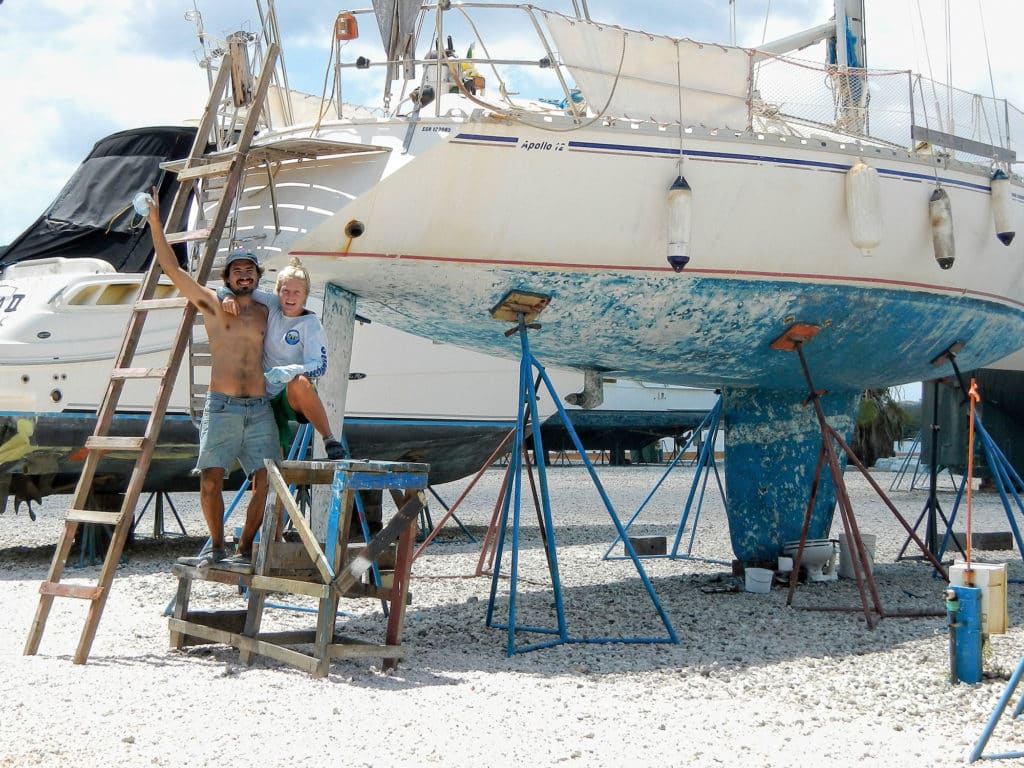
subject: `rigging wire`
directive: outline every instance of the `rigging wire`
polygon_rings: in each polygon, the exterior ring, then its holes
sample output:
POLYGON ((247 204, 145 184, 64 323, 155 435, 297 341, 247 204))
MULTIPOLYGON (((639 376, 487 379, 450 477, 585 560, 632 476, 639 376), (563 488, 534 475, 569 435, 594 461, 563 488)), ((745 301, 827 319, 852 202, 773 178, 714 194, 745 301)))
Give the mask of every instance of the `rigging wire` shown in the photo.
POLYGON ((766 7, 764 23, 762 33, 761 45, 763 46, 766 41, 767 33, 767 28, 769 19, 771 12, 771 0, 769 0, 766 7))
MULTIPOLYGON (((989 46, 987 36, 987 30, 981 0, 978 0, 978 7, 982 36, 985 52, 985 58, 989 77, 991 94, 994 110, 998 108, 999 101, 997 98, 989 46)), ((997 119, 995 121, 998 133, 999 145, 1005 148, 1009 142, 1004 140, 1003 127, 1002 121, 998 119, 998 115, 996 115, 997 119)))

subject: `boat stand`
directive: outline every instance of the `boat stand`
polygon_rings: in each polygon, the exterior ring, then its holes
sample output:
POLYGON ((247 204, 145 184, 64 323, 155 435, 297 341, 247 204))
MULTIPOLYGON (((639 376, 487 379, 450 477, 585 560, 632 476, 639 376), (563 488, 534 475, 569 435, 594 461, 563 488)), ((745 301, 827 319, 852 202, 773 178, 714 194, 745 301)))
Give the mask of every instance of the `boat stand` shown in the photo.
MULTIPOLYGON (((922 521, 926 521, 926 541, 929 551, 940 559, 946 544, 940 549, 938 538, 937 516, 941 518, 946 527, 946 538, 948 539, 951 529, 951 521, 947 519, 937 498, 938 456, 938 389, 939 379, 932 381, 933 403, 930 444, 931 458, 929 469, 929 495, 914 526, 915 532, 922 521)), ((955 351, 952 346, 932 361, 933 366, 948 359, 951 361, 955 351)), ((897 554, 897 561, 904 559, 904 554, 909 544, 909 537, 897 554)), ((961 484, 957 495, 956 504, 958 504, 965 484, 961 484)), ((958 543, 958 547, 963 555, 963 550, 958 543)))
MULTIPOLYGON (((985 456, 1002 503, 1018 550, 1024 562, 1024 543, 1013 509, 1015 504, 1017 512, 1024 516, 1024 504, 1017 490, 1024 489, 1024 482, 983 425, 981 417, 975 412, 974 417, 974 427, 985 456), (1012 504, 1010 500, 1011 494, 1013 498, 1012 504)), ((958 383, 964 393, 971 392, 955 360, 956 353, 962 348, 962 344, 954 344, 932 362, 949 362, 953 369, 958 383)), ((946 530, 939 553, 940 558, 952 538, 962 555, 966 558, 964 550, 952 535, 952 528, 967 481, 966 474, 960 488, 946 530)))
MULTIPOLYGON (((626 533, 658 491, 671 472, 679 465, 685 453, 696 440, 700 447, 695 461, 696 471, 677 528, 671 551, 665 554, 641 555, 645 559, 655 558, 686 559, 725 565, 731 564, 727 561, 692 556, 692 551, 709 477, 713 472, 724 505, 726 496, 714 454, 714 447, 721 419, 722 399, 720 394, 718 400, 676 455, 654 487, 623 527, 626 533), (679 548, 692 510, 694 516, 686 552, 680 555, 679 548), (694 507, 694 498, 699 486, 700 492, 694 507), (707 435, 703 442, 698 441, 706 430, 707 435)), ((612 551, 622 539, 621 533, 613 541, 604 555, 604 559, 625 559, 625 555, 620 556, 612 555, 612 551)))
POLYGON ((187 536, 187 532, 169 493, 162 491, 155 491, 150 494, 138 515, 134 520, 129 535, 133 535, 138 525, 144 517, 151 503, 154 503, 153 510, 153 538, 162 538, 166 536, 187 536), (181 533, 169 533, 165 527, 164 502, 170 509, 181 533))
MULTIPOLYGON (((1022 657, 1010 679, 979 739, 967 756, 967 762, 972 763, 980 758, 992 760, 997 759, 1012 759, 1024 757, 1024 751, 989 754, 982 753, 1024 674, 1024 657, 1022 657)), ((1024 696, 1018 702, 1012 714, 1012 720, 1019 720, 1024 709, 1024 696)))
MULTIPOLYGON (((808 387, 808 396, 804 402, 813 404, 822 438, 808 504, 801 531, 800 541, 790 578, 786 605, 791 607, 823 467, 827 461, 848 542, 852 542, 854 551, 851 560, 865 619, 869 629, 874 629, 880 619, 888 617, 908 617, 943 616, 945 612, 890 612, 883 608, 864 545, 847 491, 842 468, 834 445, 838 445, 855 465, 935 568, 945 578, 946 574, 942 566, 895 507, 839 433, 827 421, 819 399, 826 391, 816 389, 803 351, 803 345, 814 338, 820 329, 813 325, 796 323, 770 345, 775 350, 796 352, 808 387), (869 607, 866 589, 870 592, 872 603, 869 607)), ((815 608, 807 607, 806 610, 856 611, 849 607, 815 608)))
POLYGON ((506 332, 508 338, 518 333, 521 345, 519 396, 515 437, 510 457, 509 480, 502 499, 501 524, 496 547, 496 565, 493 569, 486 621, 487 627, 504 628, 507 632, 506 656, 569 643, 678 643, 678 637, 611 504, 546 372, 530 351, 528 330, 541 328, 534 320, 551 300, 547 296, 512 291, 490 311, 494 319, 517 324, 506 332), (552 517, 546 469, 542 460, 536 462, 543 525, 541 530, 554 599, 557 628, 521 625, 517 623, 522 483, 522 469, 527 419, 531 425, 534 455, 543 458, 544 452, 537 409, 537 386, 534 381, 534 373, 546 388, 619 534, 668 635, 663 638, 583 638, 571 636, 567 625, 552 517), (500 624, 494 620, 500 567, 508 531, 511 530, 508 623, 500 624), (519 646, 515 643, 517 631, 546 635, 553 639, 519 646))

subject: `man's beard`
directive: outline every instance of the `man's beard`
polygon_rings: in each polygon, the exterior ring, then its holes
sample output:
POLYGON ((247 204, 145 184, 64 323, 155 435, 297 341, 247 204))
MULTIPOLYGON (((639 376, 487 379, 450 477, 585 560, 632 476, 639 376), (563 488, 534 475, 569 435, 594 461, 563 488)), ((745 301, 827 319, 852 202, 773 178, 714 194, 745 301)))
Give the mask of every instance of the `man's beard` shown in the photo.
POLYGON ((233 287, 232 292, 237 296, 246 296, 252 294, 255 289, 255 286, 241 286, 237 287, 233 287))

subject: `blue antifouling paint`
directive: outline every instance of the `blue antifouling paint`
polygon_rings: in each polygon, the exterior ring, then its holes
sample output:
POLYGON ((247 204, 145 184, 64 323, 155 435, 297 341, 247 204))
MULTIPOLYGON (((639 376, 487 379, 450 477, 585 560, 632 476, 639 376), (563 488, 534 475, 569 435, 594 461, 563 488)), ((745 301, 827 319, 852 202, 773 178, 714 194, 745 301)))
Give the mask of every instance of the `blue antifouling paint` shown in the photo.
MULTIPOLYGON (((723 389, 723 413, 725 432, 727 511, 734 554, 743 563, 774 561, 787 542, 799 540, 810 497, 817 461, 822 445, 821 428, 812 405, 804 403, 807 391, 727 387, 723 389)), ((823 396, 820 401, 828 423, 849 442, 862 393, 858 391, 841 391, 823 396)), ((831 475, 826 464, 822 468, 807 538, 827 538, 831 527, 836 497, 831 475)), ((840 462, 845 463, 845 454, 838 450, 840 462)), ((789 362, 799 367, 794 356, 789 362)))
POLYGON ((961 682, 972 684, 980 682, 982 678, 982 614, 981 607, 982 589, 960 586, 950 586, 957 594, 959 602, 958 622, 961 626, 957 627, 956 648, 957 676, 961 682))

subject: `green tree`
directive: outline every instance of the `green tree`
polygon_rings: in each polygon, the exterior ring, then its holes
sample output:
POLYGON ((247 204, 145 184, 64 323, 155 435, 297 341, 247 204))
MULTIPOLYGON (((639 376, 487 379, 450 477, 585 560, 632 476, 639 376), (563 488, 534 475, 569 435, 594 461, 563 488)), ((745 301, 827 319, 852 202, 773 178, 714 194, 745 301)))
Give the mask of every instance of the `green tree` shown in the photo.
POLYGON ((864 465, 868 467, 873 466, 877 459, 895 456, 894 443, 904 437, 906 425, 910 420, 910 416, 892 396, 890 389, 866 389, 861 402, 851 447, 864 465))

